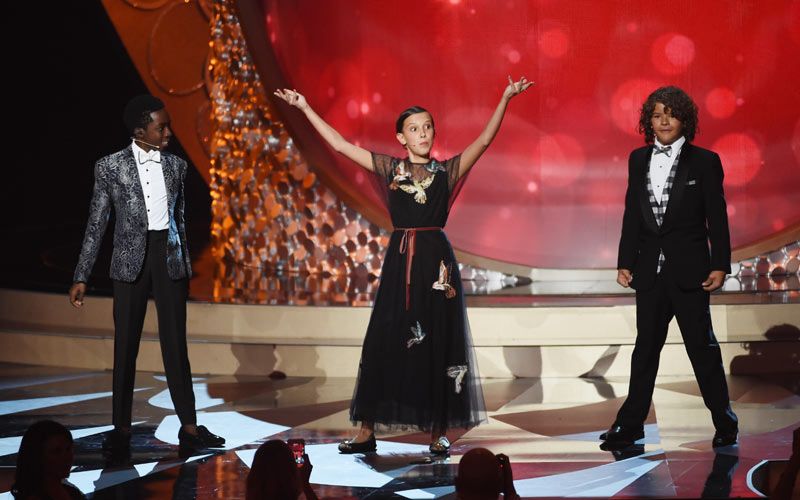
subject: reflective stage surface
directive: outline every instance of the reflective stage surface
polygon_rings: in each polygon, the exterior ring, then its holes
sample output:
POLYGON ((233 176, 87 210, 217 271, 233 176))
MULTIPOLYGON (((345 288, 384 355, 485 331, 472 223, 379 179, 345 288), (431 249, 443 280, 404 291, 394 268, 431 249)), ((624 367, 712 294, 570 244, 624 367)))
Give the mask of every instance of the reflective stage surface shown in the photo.
POLYGON ((450 458, 432 460, 427 452, 428 437, 419 433, 380 435, 376 454, 345 456, 336 451, 338 441, 354 433, 347 416, 354 380, 349 378, 289 378, 281 380, 250 376, 195 377, 195 387, 199 422, 227 438, 227 449, 206 455, 178 456, 177 425, 163 375, 143 372, 137 373, 131 465, 109 467, 102 458, 101 442, 111 420, 111 373, 5 364, 0 366, 0 491, 8 491, 12 482, 17 449, 25 428, 38 419, 52 418, 66 424, 75 438, 75 467, 69 480, 93 498, 226 498, 244 498, 244 484, 256 447, 267 438, 305 438, 313 470, 311 481, 319 497, 372 498, 426 498, 453 497, 453 483, 460 457, 470 448, 482 446, 511 457, 517 491, 524 497, 638 497, 645 498, 758 497, 759 475, 752 472, 765 460, 786 460, 791 453, 792 430, 800 424, 800 374, 757 377, 730 376, 729 381, 733 407, 740 419, 740 445, 712 450, 713 426, 692 377, 660 377, 643 441, 623 450, 602 451, 597 437, 611 422, 627 391, 627 379, 546 378, 483 380, 489 421, 469 432, 453 431, 448 435, 453 443, 450 458))

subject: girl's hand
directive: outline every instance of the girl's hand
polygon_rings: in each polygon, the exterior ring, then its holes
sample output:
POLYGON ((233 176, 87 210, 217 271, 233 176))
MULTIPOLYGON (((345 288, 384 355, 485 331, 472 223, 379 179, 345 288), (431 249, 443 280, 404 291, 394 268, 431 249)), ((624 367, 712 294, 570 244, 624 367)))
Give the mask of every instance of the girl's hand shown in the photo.
POLYGON ((508 76, 508 80, 509 84, 505 89, 503 95, 503 99, 509 99, 523 92, 533 85, 536 82, 529 81, 523 76, 518 82, 514 82, 510 76, 508 76))
POLYGON ((282 99, 291 105, 303 110, 308 106, 307 102, 304 96, 295 90, 285 89, 277 89, 274 93, 274 95, 282 99))

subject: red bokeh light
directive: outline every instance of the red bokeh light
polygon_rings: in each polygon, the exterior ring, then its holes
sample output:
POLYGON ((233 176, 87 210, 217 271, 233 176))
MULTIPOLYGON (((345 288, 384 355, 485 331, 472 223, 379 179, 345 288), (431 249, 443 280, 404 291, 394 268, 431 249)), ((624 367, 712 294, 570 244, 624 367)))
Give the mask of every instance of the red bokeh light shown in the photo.
POLYGON ((713 143, 712 149, 720 155, 725 173, 725 185, 742 186, 751 181, 758 173, 762 165, 762 156, 761 149, 753 138, 743 133, 732 133, 723 136, 713 143))
POLYGON ((538 46, 542 54, 550 58, 556 59, 562 57, 568 52, 570 45, 570 39, 565 29, 561 28, 550 28, 541 33, 538 40, 538 46))
MULTIPOLYGON (((732 230, 744 227, 751 227, 755 225, 767 225, 763 219, 761 210, 758 203, 755 199, 740 188, 726 185, 725 190, 730 225, 732 230)), ((768 227, 769 231, 773 231, 772 227, 768 227)))
POLYGON ((500 47, 500 51, 501 55, 507 59, 510 63, 515 64, 521 61, 521 55, 519 51, 509 44, 505 44, 500 47))
POLYGON ((706 95, 705 104, 708 111, 714 118, 721 119, 728 118, 734 114, 737 106, 737 98, 733 91, 725 87, 716 87, 706 95))
POLYGON ((618 129, 632 136, 638 136, 637 125, 639 120, 640 110, 642 104, 650 93, 662 84, 652 80, 640 78, 636 78, 627 81, 620 85, 614 93, 612 97, 610 105, 611 117, 618 129))
POLYGON ((558 133, 539 137, 534 147, 533 164, 539 169, 541 182, 549 186, 565 186, 573 183, 580 175, 586 163, 585 153, 579 141, 573 137, 565 134, 558 133))
POLYGON ((651 60, 656 70, 661 73, 667 75, 676 75, 685 71, 693 61, 695 57, 695 45, 693 41, 684 35, 675 33, 668 33, 658 37, 653 44, 651 50, 651 60))

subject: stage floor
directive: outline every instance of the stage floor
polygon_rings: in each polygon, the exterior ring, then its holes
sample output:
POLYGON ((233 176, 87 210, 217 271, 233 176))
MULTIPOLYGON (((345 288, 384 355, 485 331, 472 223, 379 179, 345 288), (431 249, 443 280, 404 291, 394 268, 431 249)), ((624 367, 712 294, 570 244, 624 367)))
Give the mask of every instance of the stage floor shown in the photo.
POLYGON ((376 454, 345 456, 335 451, 338 441, 354 433, 347 416, 354 383, 353 378, 290 378, 275 381, 265 376, 196 377, 195 382, 199 422, 227 438, 227 448, 208 455, 178 457, 177 425, 163 375, 144 372, 137 373, 134 413, 133 461, 129 466, 106 466, 101 453, 102 436, 111 420, 111 373, 0 363, 0 492, 10 489, 21 434, 34 421, 50 417, 70 427, 75 439, 75 468, 69 480, 95 498, 244 499, 244 482, 256 447, 267 438, 305 438, 313 469, 311 480, 319 497, 372 498, 424 498, 453 497, 453 482, 460 456, 477 445, 510 456, 518 492, 524 497, 613 497, 642 498, 759 497, 751 474, 764 460, 785 460, 790 456, 792 430, 800 424, 800 377, 798 373, 765 377, 729 376, 732 404, 740 419, 740 445, 714 451, 709 444, 714 430, 692 377, 659 377, 644 441, 624 450, 602 451, 597 437, 611 421, 627 390, 626 379, 539 378, 483 380, 489 421, 469 432, 451 431, 452 451, 449 458, 431 461, 427 449, 428 437, 418 433, 380 435, 376 454))

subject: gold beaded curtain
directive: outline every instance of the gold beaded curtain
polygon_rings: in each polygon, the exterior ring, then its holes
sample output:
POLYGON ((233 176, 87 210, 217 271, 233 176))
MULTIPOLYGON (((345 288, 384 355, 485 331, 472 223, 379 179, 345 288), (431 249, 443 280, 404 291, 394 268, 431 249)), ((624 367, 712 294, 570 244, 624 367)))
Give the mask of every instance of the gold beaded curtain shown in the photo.
POLYGON ((215 257, 239 265, 279 273, 315 274, 325 276, 345 276, 376 277, 380 274, 381 257, 388 242, 388 234, 342 203, 334 193, 319 182, 270 106, 253 61, 250 56, 235 12, 230 2, 215 2, 212 26, 210 67, 212 79, 211 98, 213 136, 211 142, 212 243, 215 257))

